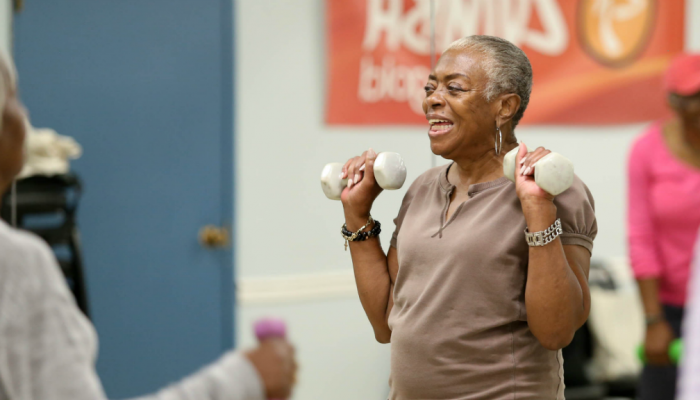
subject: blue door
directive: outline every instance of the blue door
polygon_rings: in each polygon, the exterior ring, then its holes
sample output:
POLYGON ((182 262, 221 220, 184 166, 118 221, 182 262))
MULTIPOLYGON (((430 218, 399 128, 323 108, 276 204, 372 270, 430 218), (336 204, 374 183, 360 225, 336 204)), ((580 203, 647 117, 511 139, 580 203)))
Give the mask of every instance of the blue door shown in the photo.
POLYGON ((207 249, 198 242, 198 232, 204 225, 232 226, 233 154, 233 58, 232 0, 30 0, 14 17, 14 54, 20 77, 20 91, 35 126, 54 128, 57 132, 74 137, 84 148, 84 156, 72 165, 85 183, 79 215, 91 313, 100 338, 98 370, 110 398, 142 395, 191 373, 233 345, 233 290, 231 249, 207 249))

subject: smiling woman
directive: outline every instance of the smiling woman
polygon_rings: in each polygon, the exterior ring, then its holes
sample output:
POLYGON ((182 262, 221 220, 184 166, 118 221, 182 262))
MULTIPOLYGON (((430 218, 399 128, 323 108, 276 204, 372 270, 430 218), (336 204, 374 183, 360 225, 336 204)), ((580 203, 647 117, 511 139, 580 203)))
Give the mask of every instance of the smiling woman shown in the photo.
MULTIPOLYGON (((551 152, 541 147, 530 153, 522 143, 519 149, 515 184, 502 175, 504 154, 518 147, 514 129, 527 108, 532 84, 532 70, 526 55, 512 43, 492 36, 471 36, 454 42, 443 54, 427 81, 423 110, 429 123, 428 135, 432 152, 453 161, 450 165, 434 168, 419 176, 407 192, 395 221, 396 229, 387 255, 374 238, 350 243, 359 296, 379 342, 392 344, 391 400, 436 398, 455 400, 478 399, 563 399, 563 367, 560 349, 570 342, 574 333, 586 320, 591 306, 587 278, 592 247, 597 231, 592 195, 577 177, 570 189, 555 197, 539 188, 532 177, 540 159, 551 152), (547 240, 528 245, 526 238, 536 231, 547 240)), ((374 201, 381 191, 374 178, 375 151, 371 150, 346 162, 343 175, 350 180, 342 195, 347 228, 352 231, 374 229, 370 213, 374 201)))
MULTIPOLYGON (((458 101, 450 101, 452 111, 465 116, 464 120, 472 126, 464 132, 486 131, 489 127, 493 128, 496 143, 494 147, 500 153, 502 138, 502 128, 507 131, 506 144, 511 148, 517 141, 512 133, 515 127, 523 116, 528 104, 532 85, 532 69, 526 56, 521 50, 504 40, 496 38, 488 41, 471 36, 454 42, 443 54, 441 58, 443 65, 451 65, 452 70, 445 71, 446 75, 440 77, 450 98, 458 101), (508 94, 501 99, 502 109, 494 120, 485 109, 500 94, 508 94), (475 57, 463 57, 461 50, 468 50, 480 54, 475 57)), ((424 111, 430 123, 431 146, 438 145, 432 149, 435 154, 441 155, 439 141, 434 139, 449 132, 455 124, 442 113, 428 109, 431 96, 437 89, 439 83, 437 73, 432 73, 425 88, 427 97, 424 103, 424 111)))

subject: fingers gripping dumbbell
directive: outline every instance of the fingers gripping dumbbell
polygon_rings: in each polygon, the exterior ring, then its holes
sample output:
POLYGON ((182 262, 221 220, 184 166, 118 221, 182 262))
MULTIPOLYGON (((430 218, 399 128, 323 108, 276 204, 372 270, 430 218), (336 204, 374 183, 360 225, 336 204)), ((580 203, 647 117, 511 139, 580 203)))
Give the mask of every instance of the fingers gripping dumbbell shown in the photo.
MULTIPOLYGON (((574 170, 573 163, 562 155, 553 152, 545 156, 535 163, 534 169, 535 181, 538 186, 545 191, 554 196, 558 195, 566 190, 572 185, 574 177, 574 170)), ((515 182, 515 178, 516 156, 520 147, 516 148, 507 153, 504 159, 503 164, 504 175, 510 180, 515 182)))
MULTIPOLYGON (((388 190, 395 190, 402 187, 406 178, 406 168, 402 158, 398 153, 388 152, 381 152, 377 157, 374 163, 374 177, 379 186, 388 190)), ((321 185, 324 193, 330 200, 340 200, 343 189, 347 186, 348 179, 341 178, 342 169, 344 164, 340 163, 329 163, 324 167, 321 177, 321 185)))
MULTIPOLYGON (((672 364, 676 365, 680 362, 684 352, 683 341, 680 339, 674 339, 670 344, 668 349, 668 353, 669 359, 672 364)), ((646 351, 643 344, 642 344, 637 347, 637 354, 638 358, 643 364, 647 364, 648 361, 646 355, 646 351)))
MULTIPOLYGON (((285 322, 283 320, 270 318, 266 318, 257 321, 254 326, 254 332, 257 338, 261 342, 270 339, 286 339, 286 331, 287 331, 285 322)), ((277 399, 268 399, 271 400, 279 400, 277 399)))

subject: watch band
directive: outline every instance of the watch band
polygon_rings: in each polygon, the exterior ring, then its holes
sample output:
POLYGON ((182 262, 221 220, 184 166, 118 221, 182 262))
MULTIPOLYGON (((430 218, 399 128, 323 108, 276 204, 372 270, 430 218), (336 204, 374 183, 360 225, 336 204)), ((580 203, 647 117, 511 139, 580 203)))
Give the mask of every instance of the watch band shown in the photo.
POLYGON ((530 233, 526 227, 525 234, 528 245, 532 247, 540 246, 544 246, 553 241, 560 235, 563 233, 560 219, 559 218, 549 227, 543 231, 530 233))

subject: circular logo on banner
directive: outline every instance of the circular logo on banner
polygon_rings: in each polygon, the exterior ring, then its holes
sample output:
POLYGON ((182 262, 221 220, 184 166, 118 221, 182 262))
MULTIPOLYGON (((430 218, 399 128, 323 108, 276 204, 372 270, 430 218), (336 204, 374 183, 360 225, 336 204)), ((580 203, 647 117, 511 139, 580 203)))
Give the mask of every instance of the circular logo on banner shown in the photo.
POLYGON ((625 65, 633 61, 644 49, 647 44, 653 27, 655 7, 655 0, 581 0, 579 4, 578 15, 579 35, 584 48, 594 59, 603 64, 616 67, 625 65))

